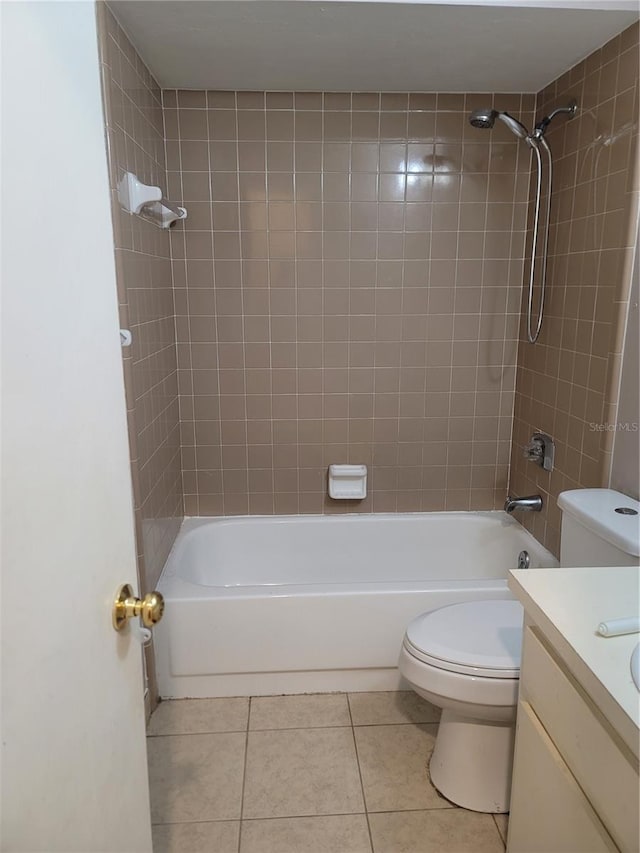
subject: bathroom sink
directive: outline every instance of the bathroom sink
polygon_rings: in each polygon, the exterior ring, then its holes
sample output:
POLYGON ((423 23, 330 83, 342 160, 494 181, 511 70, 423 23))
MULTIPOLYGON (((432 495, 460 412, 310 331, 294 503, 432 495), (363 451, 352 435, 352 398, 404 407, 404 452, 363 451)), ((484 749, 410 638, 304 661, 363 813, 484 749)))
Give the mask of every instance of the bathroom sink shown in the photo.
POLYGON ((640 691, 640 643, 638 643, 635 648, 631 656, 630 668, 633 680, 638 690, 640 691))

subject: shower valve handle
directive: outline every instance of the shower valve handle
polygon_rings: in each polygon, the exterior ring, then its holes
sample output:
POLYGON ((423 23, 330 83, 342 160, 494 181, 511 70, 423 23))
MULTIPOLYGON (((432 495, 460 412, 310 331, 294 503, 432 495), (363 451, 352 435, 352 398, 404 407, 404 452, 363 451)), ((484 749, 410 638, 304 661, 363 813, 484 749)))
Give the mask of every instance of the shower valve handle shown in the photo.
POLYGON ((555 453, 555 445, 553 439, 548 434, 537 432, 532 435, 531 441, 524 447, 524 457, 535 462, 545 470, 549 472, 553 470, 555 453))

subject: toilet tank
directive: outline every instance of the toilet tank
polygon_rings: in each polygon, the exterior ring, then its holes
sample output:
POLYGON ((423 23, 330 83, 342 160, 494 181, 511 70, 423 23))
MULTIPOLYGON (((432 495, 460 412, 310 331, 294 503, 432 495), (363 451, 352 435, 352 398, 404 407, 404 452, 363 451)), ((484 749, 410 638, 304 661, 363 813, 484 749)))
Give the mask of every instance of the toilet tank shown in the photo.
POLYGON ((582 489, 562 492, 558 498, 558 505, 562 512, 560 561, 561 567, 594 566, 627 566, 640 564, 640 503, 618 492, 608 489, 582 489))

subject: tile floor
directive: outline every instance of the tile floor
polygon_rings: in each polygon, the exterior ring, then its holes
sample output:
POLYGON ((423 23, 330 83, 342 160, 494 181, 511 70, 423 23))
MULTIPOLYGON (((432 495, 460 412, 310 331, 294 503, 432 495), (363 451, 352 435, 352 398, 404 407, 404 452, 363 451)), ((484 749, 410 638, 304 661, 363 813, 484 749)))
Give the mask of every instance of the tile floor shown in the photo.
POLYGON ((507 818, 460 810, 438 794, 428 779, 427 767, 438 724, 439 710, 410 692, 312 695, 171 701, 162 703, 151 718, 148 737, 154 853, 503 853, 507 818))

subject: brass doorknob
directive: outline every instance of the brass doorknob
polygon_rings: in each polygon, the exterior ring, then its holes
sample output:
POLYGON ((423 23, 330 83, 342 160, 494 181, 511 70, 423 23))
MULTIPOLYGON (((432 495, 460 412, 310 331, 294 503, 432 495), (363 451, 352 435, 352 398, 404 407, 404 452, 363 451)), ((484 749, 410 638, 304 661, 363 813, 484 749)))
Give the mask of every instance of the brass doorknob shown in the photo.
POLYGON ((113 626, 116 631, 122 630, 130 618, 140 617, 145 627, 151 628, 161 620, 164 610, 164 600, 162 595, 155 591, 149 593, 142 599, 135 597, 132 587, 128 584, 124 584, 119 588, 113 605, 112 618, 113 626))

